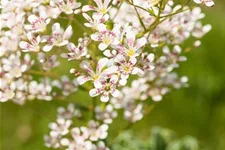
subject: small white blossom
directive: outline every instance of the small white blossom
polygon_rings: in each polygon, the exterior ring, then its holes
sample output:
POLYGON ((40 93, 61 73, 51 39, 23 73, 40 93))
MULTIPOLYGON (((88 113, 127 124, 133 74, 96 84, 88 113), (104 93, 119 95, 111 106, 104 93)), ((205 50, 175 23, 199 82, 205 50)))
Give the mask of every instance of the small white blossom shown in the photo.
POLYGON ((39 52, 40 50, 40 45, 39 47, 40 40, 41 40, 39 35, 36 37, 33 36, 31 32, 29 32, 28 34, 27 32, 27 37, 29 41, 29 43, 25 41, 21 41, 19 44, 22 49, 23 52, 39 52))
POLYGON ((101 83, 100 87, 95 88, 89 91, 89 93, 91 97, 95 97, 99 95, 100 94, 102 94, 101 98, 99 99, 103 102, 107 102, 109 99, 109 95, 110 93, 113 97, 117 97, 118 96, 120 92, 116 89, 118 78, 118 76, 116 75, 114 75, 110 77, 111 78, 104 81, 101 81, 101 83), (107 81, 108 80, 110 81, 107 81))
POLYGON ((207 6, 210 7, 214 6, 214 1, 212 0, 194 0, 195 3, 199 4, 203 3, 207 6))
POLYGON ((39 17, 35 15, 31 15, 28 17, 28 21, 31 23, 29 25, 25 25, 25 27, 28 31, 35 32, 44 32, 46 29, 46 27, 49 23, 51 19, 47 19, 42 17, 39 17))
POLYGON ((94 0, 94 1, 97 5, 97 7, 91 5, 87 5, 83 6, 82 11, 84 12, 91 11, 95 11, 102 14, 106 14, 109 10, 111 7, 110 5, 109 7, 109 2, 110 4, 111 0, 94 0))
POLYGON ((56 5, 61 11, 66 13, 67 14, 71 14, 75 11, 74 10, 78 9, 81 5, 81 4, 80 2, 76 2, 76 0, 53 0, 53 1, 56 5))
POLYGON ((68 39, 71 37, 72 33, 72 26, 68 26, 66 30, 65 29, 65 33, 62 28, 61 28, 59 23, 55 23, 54 25, 53 23, 52 30, 52 35, 50 36, 44 36, 42 42, 47 42, 48 44, 43 47, 43 51, 48 52, 54 47, 52 46, 56 46, 59 47, 64 46, 68 44, 68 39))

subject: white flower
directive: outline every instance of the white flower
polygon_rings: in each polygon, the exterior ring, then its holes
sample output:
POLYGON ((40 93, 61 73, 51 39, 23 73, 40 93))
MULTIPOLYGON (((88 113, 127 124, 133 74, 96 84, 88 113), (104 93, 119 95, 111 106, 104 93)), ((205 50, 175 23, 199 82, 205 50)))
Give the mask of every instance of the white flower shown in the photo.
POLYGON ((97 119, 102 121, 107 124, 111 124, 114 118, 117 117, 117 112, 116 112, 111 104, 109 104, 103 109, 102 107, 98 106, 95 108, 96 116, 97 119))
POLYGON ((120 71, 121 79, 119 83, 122 85, 125 85, 127 83, 127 79, 128 79, 130 74, 136 74, 138 73, 138 69, 139 68, 135 67, 137 60, 135 57, 131 57, 128 62, 125 57, 123 55, 119 54, 115 59, 115 63, 116 61, 118 68, 119 73, 120 71))
POLYGON ((50 36, 44 36, 42 42, 47 42, 48 44, 43 47, 43 51, 47 52, 51 50, 53 47, 54 46, 60 47, 65 45, 68 44, 68 39, 71 37, 72 33, 72 26, 68 26, 66 30, 65 29, 65 33, 62 28, 61 28, 59 23, 55 23, 54 25, 53 23, 52 30, 52 35, 50 36))
POLYGON ((101 41, 101 42, 98 46, 99 49, 103 51, 104 50, 111 45, 118 45, 119 43, 119 41, 118 36, 120 32, 119 28, 120 30, 119 26, 116 25, 112 30, 111 32, 111 30, 107 30, 105 26, 106 25, 99 25, 98 28, 99 32, 95 32, 97 33, 91 35, 91 39, 95 41, 101 41))
POLYGON ((138 63, 139 68, 138 75, 143 76, 146 72, 154 69, 155 67, 153 63, 153 62, 155 55, 153 53, 147 54, 149 53, 142 53, 141 58, 138 63))
POLYGON ((57 110, 58 114, 58 118, 72 119, 74 116, 80 117, 81 115, 81 113, 79 109, 78 110, 74 104, 69 104, 67 108, 61 107, 60 106, 57 110))
POLYGON ((8 58, 4 58, 1 60, 3 65, 3 69, 4 71, 9 73, 10 74, 14 77, 17 78, 21 77, 23 72, 27 71, 29 68, 29 67, 35 62, 31 60, 30 55, 26 54, 24 58, 24 61, 21 61, 20 55, 22 54, 18 53, 15 55, 16 54, 11 54, 8 58))
POLYGON ((69 144, 68 145, 68 150, 92 150, 92 144, 88 139, 89 135, 88 130, 84 127, 80 127, 82 128, 73 128, 71 132, 73 139, 74 140, 67 142, 63 142, 66 143, 65 145, 69 144))
POLYGON ((55 149, 60 147, 60 142, 61 136, 60 135, 55 133, 56 132, 50 132, 50 135, 45 135, 44 137, 45 145, 48 147, 56 148, 55 149))
POLYGON ((22 49, 23 52, 38 52, 40 51, 40 47, 39 45, 40 41, 40 37, 39 35, 36 37, 33 36, 31 32, 29 32, 28 34, 27 32, 27 37, 29 41, 29 43, 25 41, 21 41, 19 44, 22 49))
POLYGON ((76 46, 72 43, 69 43, 67 46, 68 51, 69 49, 69 53, 65 54, 67 53, 63 53, 60 55, 64 58, 66 58, 70 61, 71 60, 75 60, 73 59, 78 60, 79 60, 83 57, 87 55, 87 50, 86 46, 82 43, 80 43, 79 41, 78 46, 76 46))
POLYGON ((127 108, 124 113, 124 115, 125 119, 129 120, 129 121, 134 123, 135 122, 141 120, 143 118, 143 114, 142 111, 143 107, 142 104, 139 104, 136 106, 133 105, 128 107, 127 108))
POLYGON ((106 144, 102 141, 100 141, 95 145, 93 145, 93 149, 91 150, 110 150, 107 146, 106 148, 106 144))
POLYGON ((30 25, 25 25, 25 29, 29 30, 27 31, 36 32, 44 32, 46 29, 46 27, 49 23, 51 19, 47 19, 42 17, 37 17, 37 16, 32 14, 32 16, 31 14, 28 18, 29 23, 30 21, 30 25))
POLYGON ((145 37, 143 37, 139 39, 138 38, 136 42, 135 40, 135 36, 136 36, 134 32, 132 31, 130 31, 126 33, 126 40, 125 38, 126 45, 122 46, 122 50, 124 54, 125 52, 125 55, 130 57, 134 57, 138 56, 141 52, 141 49, 139 49, 145 45, 147 41, 145 37))
POLYGON ((95 87, 101 87, 101 81, 105 79, 108 76, 115 72, 116 72, 116 68, 112 66, 113 67, 108 67, 108 60, 107 58, 103 58, 99 60, 97 64, 96 69, 94 72, 92 67, 90 63, 86 61, 81 62, 80 66, 87 74, 88 75, 83 75, 78 77, 77 80, 80 85, 81 85, 88 81, 93 81, 95 87))
POLYGON ((79 8, 81 5, 81 3, 77 2, 74 0, 53 0, 57 6, 61 11, 66 13, 67 14, 71 14, 73 13, 75 9, 79 8))
POLYGON ((91 121, 90 120, 87 128, 85 127, 83 127, 83 130, 87 130, 89 135, 89 139, 92 141, 98 141, 100 139, 105 139, 108 135, 108 126, 107 124, 103 124, 99 126, 100 125, 96 122, 92 120, 91 121))
POLYGON ((207 6, 210 7, 214 6, 214 1, 212 0, 192 0, 196 3, 199 4, 203 3, 207 6))
POLYGON ((69 131, 69 127, 71 126, 72 122, 71 120, 66 120, 62 118, 58 118, 56 123, 54 122, 49 124, 49 128, 53 131, 50 132, 55 132, 55 134, 64 135, 66 135, 69 131))
POLYGON ((109 2, 110 4, 111 0, 94 0, 94 1, 97 5, 97 7, 91 5, 87 5, 83 6, 82 11, 84 12, 91 11, 95 11, 102 14, 106 14, 109 10, 111 7, 110 5, 109 7, 109 2))
POLYGON ((110 93, 113 97, 117 97, 118 96, 120 92, 116 89, 118 78, 118 76, 116 75, 114 75, 112 76, 108 79, 104 81, 101 82, 101 86, 93 89, 89 91, 90 96, 92 97, 99 96, 97 95, 102 94, 101 98, 99 99, 103 102, 107 102, 109 99, 109 95, 110 93), (108 80, 110 81, 107 81, 108 80))
POLYGON ((31 81, 28 86, 29 90, 29 92, 28 99, 32 99, 30 100, 37 98, 37 99, 49 101, 52 100, 52 96, 51 94, 52 90, 52 86, 49 84, 47 79, 45 79, 40 83, 39 83, 36 81, 31 81))
POLYGON ((46 56, 45 53, 41 53, 43 52, 39 53, 38 54, 38 59, 42 65, 43 70, 47 71, 52 69, 53 68, 54 68, 60 65, 60 63, 61 62, 57 61, 57 55, 52 55, 49 57, 46 56))
POLYGON ((72 81, 66 76, 65 75, 61 77, 61 81, 56 80, 54 81, 53 81, 52 85, 56 86, 60 89, 62 90, 63 95, 67 96, 72 93, 76 91, 77 91, 77 86, 78 84, 76 79, 75 79, 72 81))
POLYGON ((109 19, 109 15, 107 14, 104 15, 99 13, 96 13, 92 15, 92 19, 87 13, 83 13, 84 18, 88 21, 88 23, 84 23, 85 26, 93 29, 96 30, 99 28, 97 27, 104 23, 109 19))

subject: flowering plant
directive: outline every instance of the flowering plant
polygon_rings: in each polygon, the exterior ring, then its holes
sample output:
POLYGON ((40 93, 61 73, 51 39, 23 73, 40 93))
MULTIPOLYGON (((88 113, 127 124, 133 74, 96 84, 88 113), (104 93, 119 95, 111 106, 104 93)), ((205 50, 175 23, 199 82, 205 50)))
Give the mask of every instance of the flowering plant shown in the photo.
MULTIPOLYGON (((50 134, 44 137, 46 146, 49 147, 70 150, 109 150, 111 146, 107 140, 108 130, 113 121, 118 115, 118 110, 122 110, 124 118, 133 124, 141 119, 150 112, 155 102, 161 101, 164 95, 170 92, 173 88, 177 89, 188 86, 188 78, 184 76, 179 77, 175 71, 180 62, 186 61, 185 53, 201 44, 200 39, 211 30, 211 25, 204 25, 200 22, 205 16, 198 7, 189 0, 183 0, 183 4, 178 4, 171 0, 93 0, 89 1, 63 0, 2 0, 1 4, 0 71, 0 102, 12 101, 23 106, 27 100, 36 99, 50 101, 57 99, 66 100, 69 95, 74 94, 74 101, 66 108, 60 107, 58 111, 57 120, 49 124, 50 134), (76 94, 79 90, 85 92, 93 99, 90 106, 78 104, 76 100, 76 94), (192 40, 194 44, 186 48, 181 45, 188 40, 192 40), (80 126, 74 125, 74 120, 85 119, 80 126), (73 66, 64 73, 60 74, 63 70, 63 66, 73 66), (91 118, 82 116, 85 111, 92 114, 91 118)), ((203 3, 210 7, 214 5, 213 0, 193 0, 198 4, 203 3)))

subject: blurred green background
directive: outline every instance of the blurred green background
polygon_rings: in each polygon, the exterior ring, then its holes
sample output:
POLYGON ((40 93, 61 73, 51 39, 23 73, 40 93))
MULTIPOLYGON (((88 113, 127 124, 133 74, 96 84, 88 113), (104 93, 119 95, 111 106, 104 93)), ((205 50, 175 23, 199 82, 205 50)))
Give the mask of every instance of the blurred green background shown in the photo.
MULTIPOLYGON (((191 52, 187 53, 188 61, 183 63, 178 71, 179 75, 188 75, 190 87, 181 89, 177 91, 173 91, 164 97, 163 101, 159 102, 151 113, 142 120, 133 126, 134 132, 137 136, 144 139, 150 134, 150 129, 154 126, 158 126, 175 131, 178 136, 190 135, 196 137, 207 150, 225 150, 225 0, 215 0, 216 4, 215 7, 211 8, 204 7, 202 11, 206 13, 206 17, 202 22, 212 24, 213 28, 203 39, 200 48, 195 49, 191 52)), ((56 108, 61 105, 66 106, 69 101, 79 101, 79 103, 87 104, 85 103, 91 99, 85 93, 79 92, 78 94, 70 96, 68 99, 64 101, 54 100, 50 102, 42 101, 29 101, 23 107, 9 102, 0 104, 0 146, 1 150, 49 150, 44 146, 43 135, 48 133, 48 123, 55 120, 56 114, 56 108)), ((119 117, 111 127, 109 140, 118 133, 119 129, 125 127, 127 122, 125 120, 122 124, 119 117)), ((68 68, 63 71, 67 75, 68 68)), ((81 36, 79 32, 76 36, 81 36)))

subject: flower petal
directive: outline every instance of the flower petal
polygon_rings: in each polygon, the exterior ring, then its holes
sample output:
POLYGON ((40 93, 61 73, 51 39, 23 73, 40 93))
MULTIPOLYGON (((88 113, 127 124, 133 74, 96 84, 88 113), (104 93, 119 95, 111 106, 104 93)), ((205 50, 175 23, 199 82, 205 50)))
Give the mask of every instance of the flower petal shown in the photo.
POLYGON ((99 95, 100 93, 98 89, 93 89, 89 91, 89 95, 92 97, 95 97, 99 95))

